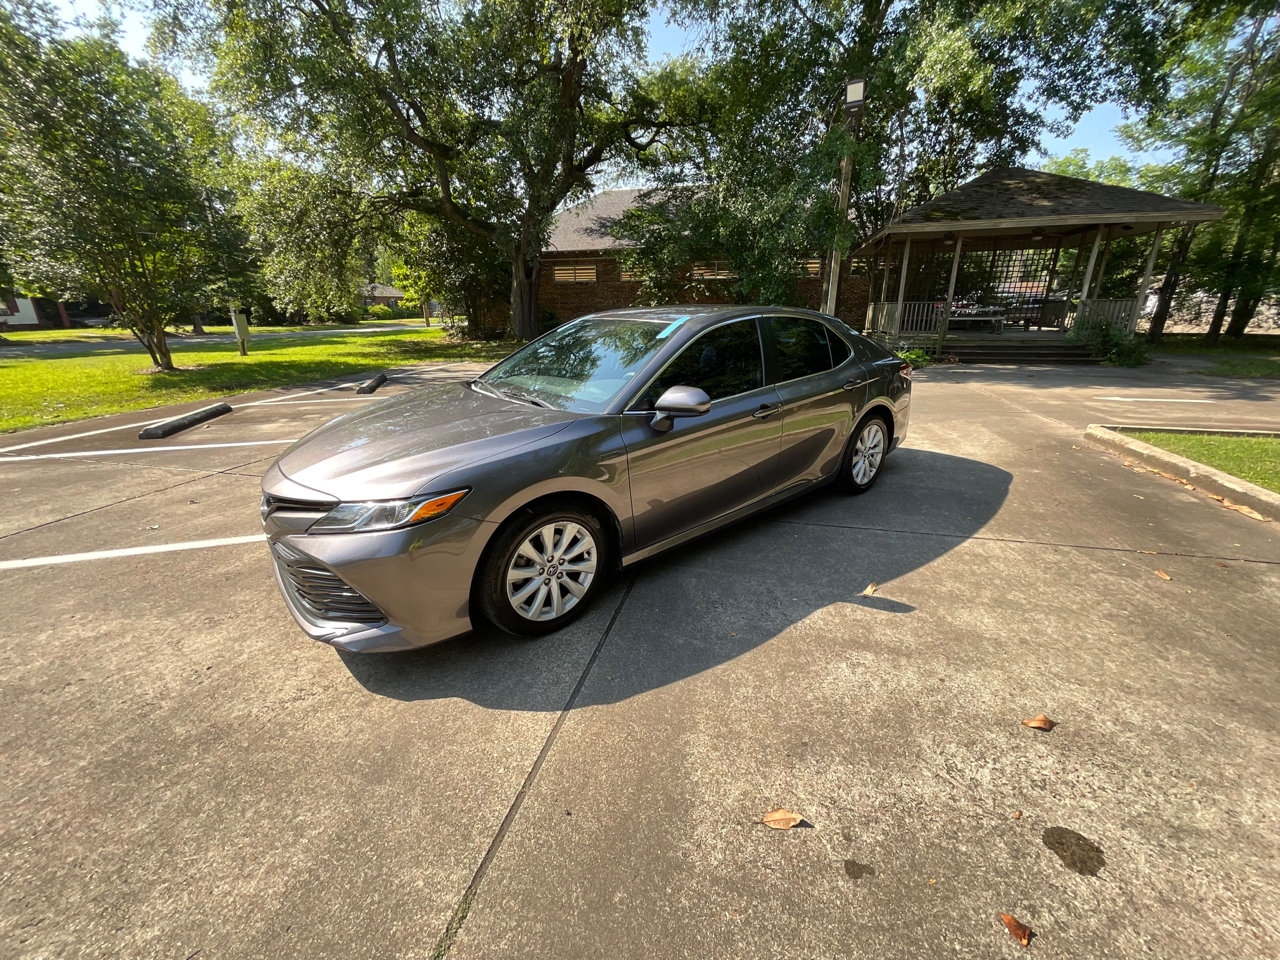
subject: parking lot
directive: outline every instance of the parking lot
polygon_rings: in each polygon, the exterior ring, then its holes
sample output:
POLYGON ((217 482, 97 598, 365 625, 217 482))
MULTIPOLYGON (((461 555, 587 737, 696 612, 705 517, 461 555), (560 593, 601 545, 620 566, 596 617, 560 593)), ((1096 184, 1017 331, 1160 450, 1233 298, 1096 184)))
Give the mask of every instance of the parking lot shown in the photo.
POLYGON ((287 443, 334 416, 435 377, 470 378, 480 367, 455 364, 400 371, 372 398, 344 382, 232 399, 236 412, 162 441, 137 441, 137 428, 166 411, 107 418, 0 437, 0 605, 5 777, 0 785, 0 957, 149 958, 883 958, 1024 956, 998 917, 1012 913, 1036 932, 1030 951, 1044 957, 1274 957, 1280 952, 1280 522, 1261 523, 1085 444, 1088 422, 1270 427, 1280 423, 1280 384, 1217 381, 1165 368, 944 367, 917 375, 910 435, 870 494, 848 498, 824 491, 627 571, 584 619, 536 643, 484 631, 411 654, 353 658, 306 638, 279 600, 258 520, 259 478, 287 443), (776 806, 804 816, 801 828, 775 832, 757 822, 776 806), (1041 712, 1060 724, 1047 734, 1019 724, 1041 712))

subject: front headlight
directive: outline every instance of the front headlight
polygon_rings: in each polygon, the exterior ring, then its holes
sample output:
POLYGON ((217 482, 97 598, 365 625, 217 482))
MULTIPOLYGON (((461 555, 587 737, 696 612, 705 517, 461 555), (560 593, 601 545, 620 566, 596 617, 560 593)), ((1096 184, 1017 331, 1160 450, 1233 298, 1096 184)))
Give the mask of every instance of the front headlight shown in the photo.
POLYGON ((461 490, 442 495, 432 495, 403 500, 350 502, 339 504, 309 527, 309 532, 320 533, 365 532, 387 530, 405 527, 443 516, 467 495, 468 490, 461 490))

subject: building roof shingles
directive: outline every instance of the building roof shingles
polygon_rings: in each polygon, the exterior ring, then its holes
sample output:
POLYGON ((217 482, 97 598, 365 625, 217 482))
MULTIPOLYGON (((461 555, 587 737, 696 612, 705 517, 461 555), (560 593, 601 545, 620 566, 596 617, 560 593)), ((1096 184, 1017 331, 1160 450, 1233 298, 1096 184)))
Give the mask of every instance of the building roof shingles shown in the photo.
POLYGON ((558 252, 583 252, 616 249, 627 245, 609 234, 609 228, 647 191, 639 189, 618 189, 605 191, 560 212, 552 229, 546 250, 558 252))

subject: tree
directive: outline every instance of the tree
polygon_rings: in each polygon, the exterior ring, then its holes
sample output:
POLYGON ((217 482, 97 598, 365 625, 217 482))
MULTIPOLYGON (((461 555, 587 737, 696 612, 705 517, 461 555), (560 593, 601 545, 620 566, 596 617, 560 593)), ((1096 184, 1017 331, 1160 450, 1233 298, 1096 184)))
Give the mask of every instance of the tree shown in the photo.
POLYGON ((209 304, 226 285, 226 275, 244 267, 243 236, 226 211, 226 192, 208 187, 206 179, 222 146, 208 109, 184 96, 173 78, 151 67, 132 65, 114 42, 108 25, 83 38, 63 38, 53 16, 39 6, 0 10, 0 193, 6 227, 1 254, 25 287, 63 299, 93 296, 108 303, 145 347, 159 370, 174 370, 164 326, 209 304))
POLYGON ((591 190, 597 176, 626 155, 651 149, 668 129, 683 120, 666 95, 670 70, 649 71, 641 65, 646 0, 584 0, 570 4, 540 0, 479 0, 454 6, 415 0, 168 0, 160 32, 189 52, 204 51, 215 65, 214 90, 267 127, 274 140, 313 169, 346 179, 353 176, 385 216, 413 211, 502 250, 510 264, 511 332, 526 338, 537 334, 535 291, 541 252, 558 206, 591 190))
POLYGON ((423 305, 425 315, 426 303, 436 299, 452 312, 466 315, 468 336, 472 339, 483 339, 504 328, 501 315, 509 309, 506 297, 510 282, 510 264, 494 246, 475 243, 467 233, 448 221, 436 222, 413 212, 405 216, 396 248, 402 257, 402 263, 393 269, 394 283, 423 305))
POLYGON ((312 322, 338 317, 350 318, 361 304, 364 286, 369 280, 375 231, 370 222, 373 212, 356 184, 278 157, 264 157, 238 165, 237 211, 242 218, 254 247, 260 251, 259 271, 263 291, 268 298, 288 313, 300 314, 312 322))
POLYGON ((1147 336, 1153 344, 1160 339, 1184 272, 1198 267, 1198 279, 1219 294, 1207 340, 1217 340, 1229 303, 1236 300, 1227 334, 1240 337, 1265 292, 1277 283, 1276 241, 1280 212, 1280 23, 1270 2, 1232 4, 1206 19, 1196 40, 1167 62, 1174 89, 1169 101, 1121 131, 1133 147, 1172 149, 1178 154, 1167 170, 1182 197, 1226 206, 1228 215, 1224 222, 1206 231, 1198 256, 1192 250, 1198 234, 1194 226, 1181 229, 1171 249, 1169 265, 1147 336))
POLYGON ((1152 0, 1034 0, 1014 5, 994 0, 822 0, 684 0, 679 9, 687 24, 706 24, 712 58, 705 75, 716 105, 709 138, 684 140, 663 155, 669 164, 648 213, 633 215, 629 238, 644 246, 629 256, 637 265, 681 237, 686 248, 705 242, 704 255, 727 255, 740 278, 734 293, 793 289, 796 260, 836 246, 844 251, 905 209, 953 188, 985 168, 1013 164, 1037 145, 1043 134, 1062 130, 1100 98, 1143 103, 1159 94, 1161 55, 1172 43, 1152 0), (851 136, 842 116, 842 84, 849 78, 866 78, 868 99, 858 139, 851 136), (833 208, 840 158, 850 157, 854 173, 850 215, 846 221, 833 208), (675 217, 663 230, 653 226, 669 214, 675 217), (1052 106, 1063 118, 1050 120, 1052 106))

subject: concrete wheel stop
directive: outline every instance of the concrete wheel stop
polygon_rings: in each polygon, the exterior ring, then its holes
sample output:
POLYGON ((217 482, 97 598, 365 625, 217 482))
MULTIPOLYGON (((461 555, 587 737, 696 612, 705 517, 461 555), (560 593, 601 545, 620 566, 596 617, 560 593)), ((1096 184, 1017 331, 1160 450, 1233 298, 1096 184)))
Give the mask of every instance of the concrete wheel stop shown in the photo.
POLYGON ((144 428, 138 435, 138 439, 158 439, 167 437, 186 429, 232 412, 233 408, 224 401, 144 428))

